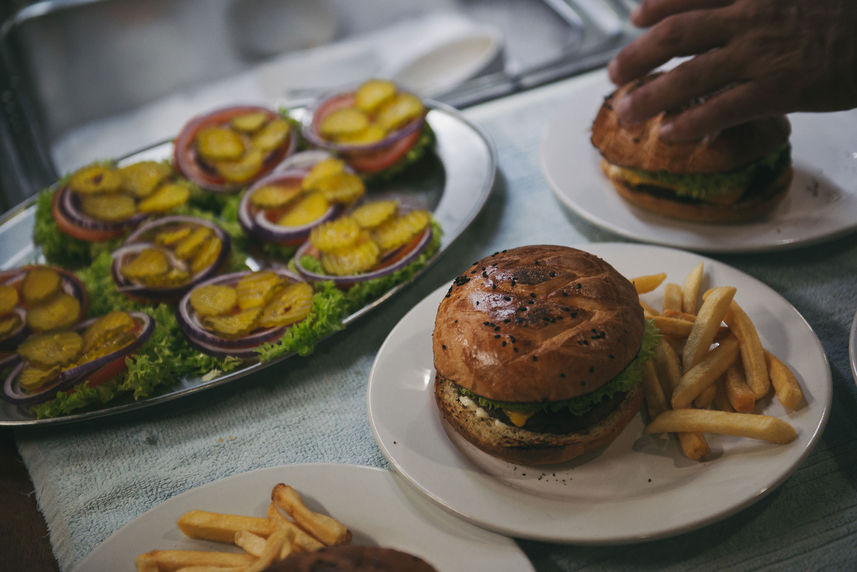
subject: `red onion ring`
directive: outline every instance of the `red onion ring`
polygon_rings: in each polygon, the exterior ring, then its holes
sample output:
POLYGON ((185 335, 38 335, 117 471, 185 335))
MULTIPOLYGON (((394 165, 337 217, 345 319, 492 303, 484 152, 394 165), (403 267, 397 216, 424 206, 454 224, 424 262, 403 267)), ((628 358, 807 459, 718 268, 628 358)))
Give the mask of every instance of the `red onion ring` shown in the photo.
MULTIPOLYGON (((54 398, 57 391, 64 391, 83 381, 99 369, 112 362, 137 350, 151 336, 155 326, 154 320, 147 314, 142 312, 128 312, 138 325, 138 334, 134 341, 122 348, 91 361, 61 372, 56 378, 56 382, 33 393, 29 393, 20 388, 19 379, 21 373, 28 364, 22 360, 7 377, 4 383, 3 393, 5 398, 11 403, 19 405, 34 405, 54 398)), ((75 330, 84 330, 99 318, 94 318, 80 323, 75 326, 75 330)))
MULTIPOLYGON (((290 325, 259 330, 240 338, 225 338, 205 329, 198 319, 190 303, 190 291, 179 302, 176 309, 177 320, 180 327, 191 345, 203 352, 218 357, 225 357, 230 356, 245 359, 249 359, 257 356, 257 349, 264 344, 279 339, 290 325)), ((251 270, 218 276, 197 285, 199 287, 206 285, 231 285, 236 283, 244 276, 251 274, 251 270)), ((271 268, 270 270, 292 282, 305 282, 301 276, 285 268, 271 268)))
MULTIPOLYGON (((174 142, 173 163, 178 171, 185 177, 202 188, 211 192, 230 193, 245 187, 247 183, 228 183, 222 176, 213 173, 201 163, 197 155, 194 142, 197 133, 204 127, 215 124, 222 124, 239 115, 256 112, 265 112, 270 118, 281 117, 278 113, 265 107, 252 105, 242 105, 222 108, 197 116, 188 121, 181 129, 174 142)), ((298 136, 291 129, 288 138, 284 145, 270 152, 265 158, 261 171, 248 182, 251 183, 271 172, 276 166, 296 150, 298 136)))
POLYGON ((57 199, 60 212, 64 216, 74 225, 86 230, 113 232, 125 231, 137 225, 149 216, 147 213, 137 213, 125 220, 119 221, 104 221, 93 218, 81 211, 78 206, 79 200, 70 187, 63 187, 56 192, 61 194, 57 199))
MULTIPOLYGON (((14 313, 18 315, 20 323, 16 328, 0 341, 0 351, 10 351, 14 352, 18 345, 26 336, 27 331, 26 320, 26 312, 24 308, 20 307, 15 307, 10 313, 14 313)), ((2 360, 0 360, 0 366, 2 366, 2 360)))

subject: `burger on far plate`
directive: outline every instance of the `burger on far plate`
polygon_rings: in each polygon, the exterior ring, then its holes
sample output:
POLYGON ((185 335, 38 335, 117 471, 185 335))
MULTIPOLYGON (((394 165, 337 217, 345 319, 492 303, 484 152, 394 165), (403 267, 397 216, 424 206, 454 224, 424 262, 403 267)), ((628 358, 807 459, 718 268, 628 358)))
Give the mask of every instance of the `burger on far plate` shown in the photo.
POLYGON ((634 286, 607 262, 585 251, 563 246, 540 245, 520 247, 496 253, 479 261, 457 277, 438 307, 433 335, 433 351, 436 373, 434 395, 441 415, 451 428, 484 452, 514 463, 537 465, 562 463, 610 444, 639 411, 643 398, 641 383, 643 364, 653 356, 658 339, 657 328, 645 320, 634 286))
POLYGON ((602 155, 602 170, 622 197, 636 206, 676 219, 708 223, 725 223, 746 221, 767 214, 783 199, 790 187, 793 173, 789 145, 790 123, 784 115, 756 120, 729 128, 717 134, 698 141, 671 143, 658 138, 659 127, 670 117, 662 113, 646 121, 632 124, 620 122, 614 107, 624 95, 656 76, 652 75, 623 86, 605 98, 592 125, 591 142, 602 155))

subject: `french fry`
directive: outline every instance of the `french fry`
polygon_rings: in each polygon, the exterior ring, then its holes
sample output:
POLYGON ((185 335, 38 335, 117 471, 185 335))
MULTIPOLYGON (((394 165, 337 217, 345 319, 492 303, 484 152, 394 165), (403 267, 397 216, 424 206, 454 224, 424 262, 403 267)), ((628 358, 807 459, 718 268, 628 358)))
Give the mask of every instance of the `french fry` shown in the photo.
POLYGON ((662 313, 666 314, 667 311, 671 311, 682 312, 682 293, 681 286, 675 283, 667 283, 664 288, 664 296, 662 306, 662 313))
POLYGON ((688 321, 683 319, 666 317, 659 315, 651 318, 662 335, 675 336, 685 338, 691 333, 694 323, 688 321))
POLYGON ((744 310, 733 300, 724 320, 734 334, 738 339, 740 343, 741 358, 747 382, 753 392, 756 399, 764 397, 770 389, 770 381, 763 348, 755 326, 744 310))
POLYGON ((277 507, 275 503, 271 502, 269 506, 267 512, 268 519, 274 527, 286 528, 292 530, 295 536, 293 542, 294 546, 297 551, 304 551, 311 552, 319 550, 324 547, 324 544, 299 527, 293 522, 284 517, 277 507))
POLYGON ((261 572, 267 568, 280 558, 280 554, 284 544, 291 545, 291 540, 294 536, 294 532, 288 529, 283 528, 279 528, 273 531, 267 539, 264 548, 256 561, 242 570, 242 572, 261 572))
POLYGON ((275 486, 272 492, 272 499, 276 505, 284 510, 295 520, 298 525, 328 546, 345 543, 350 539, 350 533, 344 525, 330 516, 311 511, 304 503, 299 493, 290 486, 280 483, 275 486))
POLYGON ((159 568, 157 562, 153 559, 149 558, 146 554, 139 556, 135 558, 135 563, 137 572, 159 572, 159 568))
POLYGON ((685 371, 689 370, 702 360, 708 352, 711 345, 729 308, 736 291, 734 287, 724 286, 710 290, 698 312, 691 331, 685 344, 682 356, 682 363, 685 371))
POLYGON ((764 350, 768 371, 770 376, 770 380, 778 399, 785 408, 791 410, 795 410, 799 408, 804 400, 804 396, 796 377, 788 366, 769 351, 764 350))
POLYGON ((700 262, 686 277, 682 287, 682 302, 681 307, 682 311, 692 314, 697 314, 699 306, 699 300, 704 267, 704 263, 700 262))
POLYGON ((693 323, 696 319, 696 315, 681 311, 672 309, 663 309, 662 315, 666 317, 675 318, 681 319, 693 323))
POLYGON ((718 382, 716 381, 701 392, 693 401, 694 407, 702 409, 708 408, 712 403, 716 395, 718 382))
POLYGON ((700 461, 711 453, 711 449, 704 435, 700 432, 680 431, 677 434, 682 451, 685 456, 693 460, 700 461))
POLYGON ((737 339, 733 336, 729 336, 722 341, 719 346, 709 353, 695 366, 685 371, 673 393, 671 403, 673 409, 681 409, 690 407, 694 399, 706 388, 717 380, 738 357, 739 352, 737 339))
POLYGON ((754 412, 756 397, 746 381, 743 368, 740 362, 736 362, 726 370, 724 386, 729 403, 736 412, 754 412))
POLYGON ((638 300, 644 312, 644 318, 649 319, 660 314, 660 312, 650 305, 642 300, 638 300))
POLYGON ((262 553, 265 547, 266 539, 263 537, 246 530, 240 530, 235 533, 234 543, 237 547, 241 548, 246 552, 258 558, 262 553))
POLYGON ((734 411, 734 410, 728 399, 726 391, 726 375, 720 377, 716 383, 716 391, 714 399, 712 403, 713 408, 724 411, 734 411))
POLYGON ((244 572, 245 568, 243 567, 230 567, 199 565, 199 566, 194 565, 180 568, 175 572, 244 572))
POLYGON ((666 411, 653 420, 645 429, 647 434, 684 431, 693 431, 722 434, 753 438, 781 444, 789 443, 796 438, 796 431, 790 424, 783 420, 772 416, 712 410, 690 409, 676 409, 666 411))
POLYGON ((644 397, 649 415, 652 419, 662 412, 668 409, 669 407, 662 385, 656 373, 655 365, 651 359, 644 364, 642 380, 643 383, 644 397))
POLYGON ((239 553, 195 550, 153 550, 137 557, 138 568, 141 560, 156 563, 158 572, 174 572, 180 569, 195 566, 202 566, 240 569, 253 563, 256 559, 252 555, 239 553))
POLYGON ((226 514, 198 510, 194 510, 186 513, 178 519, 177 524, 180 530, 187 536, 191 538, 209 540, 228 543, 233 543, 236 533, 240 530, 247 530, 261 536, 267 537, 272 531, 270 522, 265 518, 226 514))
POLYGON ((642 294, 650 292, 656 289, 666 278, 666 273, 658 273, 656 274, 640 276, 631 279, 631 281, 634 286, 638 294, 642 294))

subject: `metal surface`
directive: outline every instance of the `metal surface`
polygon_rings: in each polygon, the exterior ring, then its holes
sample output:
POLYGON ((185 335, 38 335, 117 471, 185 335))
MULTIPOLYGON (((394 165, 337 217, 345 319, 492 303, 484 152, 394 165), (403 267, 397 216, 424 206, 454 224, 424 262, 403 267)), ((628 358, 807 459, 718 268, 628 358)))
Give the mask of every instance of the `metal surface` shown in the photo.
MULTIPOLYGON (((426 119, 435 133, 437 141, 434 155, 413 167, 420 170, 409 177, 399 177, 373 191, 373 195, 407 195, 431 209, 444 232, 439 251, 430 262, 429 266, 442 255, 473 220, 485 204, 493 185, 497 165, 496 151, 491 142, 480 130, 455 110, 439 102, 427 102, 431 108, 426 119)), ((187 378, 178 381, 176 386, 161 394, 141 401, 111 406, 96 410, 62 417, 38 420, 26 415, 15 406, 0 399, 0 426, 33 426, 65 424, 129 412, 169 401, 227 383, 269 367, 292 356, 283 356, 264 364, 256 363, 214 379, 187 378)), ((9 268, 29 262, 41 262, 39 249, 31 243, 35 211, 34 199, 30 199, 0 220, 0 268, 9 268)), ((345 318, 346 331, 338 335, 347 335, 347 326, 374 310, 409 284, 403 282, 378 299, 345 318)), ((165 142, 130 156, 128 160, 171 157, 173 143, 165 142)))

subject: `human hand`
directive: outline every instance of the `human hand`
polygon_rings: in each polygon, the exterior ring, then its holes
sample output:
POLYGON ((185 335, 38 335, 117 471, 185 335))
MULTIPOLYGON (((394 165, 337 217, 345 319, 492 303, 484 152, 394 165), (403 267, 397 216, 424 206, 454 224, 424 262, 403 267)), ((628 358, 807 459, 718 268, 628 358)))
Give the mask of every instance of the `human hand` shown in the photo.
POLYGON ((659 135, 664 139, 676 141, 697 139, 749 120, 796 111, 833 111, 857 107, 857 0, 643 0, 631 19, 636 26, 651 28, 618 53, 608 67, 611 80, 620 85, 640 77, 675 57, 694 56, 673 69, 633 91, 619 102, 616 109, 621 120, 629 122, 641 121, 667 110, 678 111, 665 121, 659 135), (701 103, 688 105, 701 98, 701 103))

